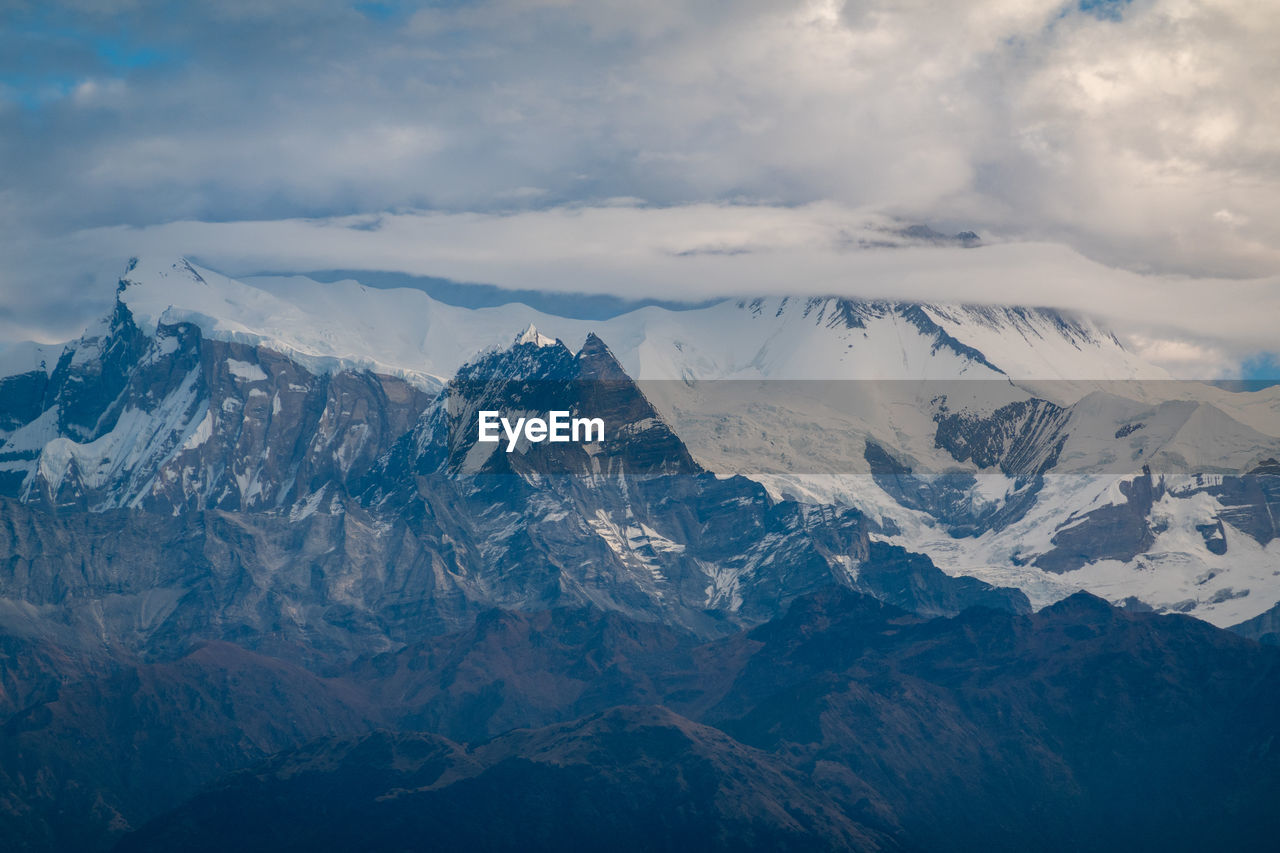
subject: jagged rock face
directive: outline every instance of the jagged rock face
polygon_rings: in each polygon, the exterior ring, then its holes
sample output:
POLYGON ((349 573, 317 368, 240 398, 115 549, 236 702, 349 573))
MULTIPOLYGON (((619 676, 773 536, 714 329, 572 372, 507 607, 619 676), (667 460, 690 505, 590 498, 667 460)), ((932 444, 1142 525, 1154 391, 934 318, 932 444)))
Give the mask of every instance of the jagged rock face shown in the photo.
MULTIPOLYGON (((1280 473, 1269 459, 1243 472, 1169 477, 1171 484, 1145 464, 1137 475, 1120 477, 1112 461, 1123 454, 1121 440, 1139 433, 1148 426, 1140 421, 1126 424, 1115 431, 1116 450, 1104 458, 1113 469, 1101 466, 1098 474, 1116 479, 1117 500, 1062 517, 1049 540, 1050 548, 1035 557, 1033 565, 1060 574, 1103 560, 1129 561, 1148 551, 1163 528, 1152 507, 1167 495, 1176 501, 1194 501, 1199 494, 1213 499, 1210 511, 1196 527, 1207 553, 1224 556, 1230 548, 1227 525, 1264 547, 1280 534, 1275 515, 1280 506, 1280 473)), ((987 416, 948 412, 944 403, 936 415, 936 443, 960 462, 971 461, 981 469, 995 469, 1016 482, 1004 500, 975 514, 967 500, 973 477, 958 475, 921 478, 896 461, 882 448, 869 442, 867 454, 878 482, 904 505, 922 509, 948 524, 954 535, 967 535, 1000 529, 1026 516, 1044 485, 1044 474, 1053 472, 1073 431, 1072 409, 1034 398, 1003 406, 987 416)), ((1088 470, 1074 472, 1074 476, 1090 476, 1088 470)))
MULTIPOLYGON (((116 394, 91 397, 108 417, 80 405, 78 420, 100 424, 86 443, 57 438, 32 459, 23 504, 7 504, 0 532, 0 596, 58 611, 67 643, 105 642, 150 657, 178 654, 200 639, 227 640, 318 667, 466 626, 480 608, 496 605, 522 609, 589 604, 711 635, 771 619, 795 597, 831 583, 846 584, 931 613, 955 612, 972 603, 1025 610, 1025 596, 938 572, 927 560, 872 559, 871 524, 859 511, 776 500, 759 484, 742 477, 722 478, 702 470, 601 341, 591 338, 579 353, 533 340, 487 356, 467 369, 435 400, 401 381, 366 373, 311 374, 271 350, 205 339, 195 326, 161 326, 116 394), (611 433, 606 442, 525 445, 508 454, 500 445, 478 446, 471 413, 488 404, 508 412, 544 412, 551 405, 605 420, 611 433), (50 460, 62 446, 66 465, 50 460)), ((6 624, 28 630, 37 620, 17 606, 3 614, 6 624)), ((133 341, 126 316, 116 335, 133 341)))
POLYGON ((1069 518, 1050 540, 1054 548, 1036 558, 1035 565, 1048 571, 1063 572, 1079 568, 1089 562, 1102 559, 1128 560, 1149 549, 1155 537, 1150 520, 1152 505, 1163 489, 1153 481, 1150 469, 1144 469, 1141 476, 1118 484, 1125 501, 1095 509, 1078 518, 1069 518))
MULTIPOLYGON (((352 472, 362 473, 412 423, 431 396, 401 380, 369 373, 313 374, 270 349, 206 339, 194 324, 159 325, 153 337, 142 336, 124 305, 118 304, 106 331, 83 338, 65 353, 43 391, 39 415, 9 435, 4 446, 8 493, 50 508, 99 510, 128 505, 170 515, 196 509, 263 510, 290 507, 325 490, 342 489, 352 472), (56 424, 56 439, 46 432, 56 424)), ((25 414, 36 408, 25 402, 25 414)))
MULTIPOLYGON (((1023 366, 1013 363, 995 364, 980 350, 956 338, 943 325, 973 325, 999 329, 1010 336, 1041 337, 1046 327, 1076 348, 1111 344, 1122 351, 1115 337, 1052 309, 977 305, 929 305, 881 300, 858 300, 835 297, 811 297, 801 300, 783 296, 773 316, 780 317, 801 303, 800 316, 814 325, 832 329, 851 330, 866 329, 871 322, 882 320, 899 320, 915 329, 936 355, 940 351, 945 351, 996 376, 1019 373, 1023 366)), ((760 317, 770 300, 758 298, 737 302, 738 307, 760 317)))
POLYGON ((393 460, 374 475, 374 499, 380 497, 378 479, 402 469, 419 473, 518 474, 527 477, 562 475, 597 478, 699 473, 702 469, 599 338, 591 334, 577 355, 561 344, 518 343, 507 350, 492 353, 464 367, 393 455, 393 460), (516 452, 507 452, 507 437, 494 444, 479 444, 477 417, 481 410, 499 411, 513 419, 520 416, 544 416, 551 410, 568 411, 571 417, 599 418, 607 425, 605 442, 530 445, 525 441, 516 452))
MULTIPOLYGON (((707 471, 602 341, 590 334, 577 352, 528 328, 512 345, 468 363, 444 389, 229 337, 160 310, 137 324, 124 299, 109 319, 68 349, 50 374, 30 370, 1 385, 0 530, 0 836, 19 848, 100 848, 230 770, 321 736, 321 743, 219 790, 236 816, 261 803, 320 809, 338 825, 294 821, 332 842, 346 817, 395 829, 462 815, 459 844, 510 840, 517 831, 566 823, 593 794, 609 841, 662 819, 666 802, 635 800, 637 788, 696 805, 695 821, 662 825, 672 846, 744 839, 763 847, 991 847, 1025 848, 1044 831, 1043 810, 1089 818, 1052 825, 1062 849, 1096 846, 1129 817, 1135 842, 1162 830, 1155 804, 1182 803, 1195 840, 1217 828, 1216 796, 1242 820, 1231 841, 1272 837, 1275 654, 1189 619, 1121 614, 1085 595, 1033 615, 1024 593, 941 571, 929 558, 889 541, 899 530, 847 505, 785 501, 754 480, 707 471), (561 410, 606 421, 606 442, 480 445, 474 418, 483 407, 514 416, 561 410), (511 790, 529 793, 491 827, 497 835, 467 833, 511 790), (549 822, 538 808, 543 788, 567 793, 549 822), (487 746, 471 751, 408 727, 487 746)), ((981 413, 928 408, 942 470, 920 470, 891 442, 865 446, 878 487, 959 544, 1035 522, 1087 410, 1031 397, 981 413), (977 477, 1006 478, 1012 486, 996 501, 975 500, 977 477)), ((1240 479, 1127 477, 1119 495, 1044 527, 1037 576, 1071 572, 1101 555, 1141 556, 1168 523, 1176 494, 1222 514, 1192 517, 1195 541, 1216 557, 1274 537, 1275 463, 1264 463, 1240 479)), ((937 309, 823 299, 804 304, 803 329, 906 330, 949 360, 989 374, 997 363, 950 333, 962 321, 937 309)), ((239 845, 202 825, 204 798, 136 842, 174 848, 188 826, 215 846, 239 845)), ((1052 324, 1052 315, 962 308, 963 322, 1052 324)), ((1160 425, 1144 409, 1108 432, 1128 450, 1160 425)), ((1240 630, 1274 637, 1271 617, 1240 630)), ((393 849, 407 840, 392 831, 376 840, 393 849)), ((1065 341, 1090 331, 1064 324, 1065 341)))
POLYGON ((943 406, 936 416, 937 428, 935 439, 938 446, 946 448, 958 462, 972 460, 981 469, 996 467, 1007 476, 1023 479, 1042 474, 1056 463, 1066 439, 1063 429, 1069 419, 1069 409, 1035 398, 1002 406, 988 417, 981 417, 965 412, 951 413, 943 406))
POLYGON ((93 440, 111 429, 125 404, 122 395, 149 347, 149 342, 136 327, 128 310, 123 304, 117 303, 103 330, 88 333, 80 339, 78 346, 64 353, 50 379, 51 402, 57 405, 57 421, 61 434, 77 441, 93 440))
MULTIPOLYGON (((778 613, 796 595, 833 582, 862 587, 906 604, 905 591, 878 584, 867 535, 874 528, 857 510, 816 507, 772 499, 763 487, 743 477, 720 478, 703 471, 600 340, 591 337, 576 356, 561 345, 520 344, 468 366, 446 389, 414 430, 372 471, 362 500, 375 511, 396 508, 419 537, 446 544, 477 542, 473 552, 454 551, 452 566, 460 585, 486 590, 506 607, 589 602, 636 616, 658 614, 666 621, 702 632, 713 631, 719 620, 748 625, 778 613), (490 406, 513 414, 545 412, 552 403, 573 413, 601 417, 613 432, 601 446, 531 444, 507 453, 501 445, 477 443, 476 412, 490 406)), ((961 583, 934 571, 919 583, 934 590, 961 583)), ((1026 606, 1024 597, 1005 598, 992 594, 993 606, 1026 606)))
POLYGON ((1039 474, 1017 481, 1013 491, 997 502, 979 503, 974 500, 974 489, 978 475, 962 470, 944 472, 940 474, 916 474, 910 467, 896 459, 884 448, 872 440, 867 440, 864 455, 875 483, 902 506, 926 513, 944 524, 952 536, 976 536, 993 529, 998 530, 1019 519, 1032 507, 1043 482, 1039 474))
MULTIPOLYGON (((1158 376, 1096 324, 1046 309, 850 300, 832 297, 759 299, 680 312, 637 312, 592 324, 544 315, 515 305, 482 314, 433 302, 420 294, 366 290, 351 283, 261 289, 182 262, 142 262, 125 272, 114 312, 39 371, 33 358, 5 362, 21 372, 0 382, 0 493, 63 512, 129 506, 162 515, 208 509, 255 513, 335 513, 359 496, 409 492, 373 476, 378 461, 412 428, 437 444, 396 451, 402 471, 435 472, 446 456, 454 474, 603 476, 692 473, 699 465, 720 474, 738 472, 765 484, 772 496, 857 507, 899 546, 925 551, 948 572, 1018 585, 1042 606, 1083 585, 1227 625, 1263 611, 1280 593, 1267 567, 1276 533, 1277 476, 1250 467, 1280 451, 1276 430, 1261 413, 1276 400, 1198 402, 1104 384, 1098 398, 1058 397, 1027 384, 1036 377, 1158 376), (653 404, 591 368, 605 344, 589 333, 597 327, 621 354, 599 364, 678 387, 714 384, 714 380, 861 379, 937 383, 921 400, 882 399, 883 387, 845 387, 849 407, 816 411, 774 399, 772 384, 756 410, 698 408, 708 395, 664 399, 644 386, 653 404), (567 382, 580 394, 615 395, 576 404, 619 420, 630 429, 593 448, 543 445, 533 453, 480 453, 469 437, 473 406, 519 402, 534 413, 558 406, 567 382), (548 362, 555 340, 530 327, 515 344, 538 355, 526 390, 488 369, 496 319, 507 335, 537 318, 539 327, 574 343, 548 362), (427 430, 418 418, 445 379, 456 374, 456 391, 427 430), (1145 463, 1152 469, 1151 503, 1127 497, 1145 463), (969 408, 955 385, 992 386, 991 399, 969 408)), ((422 534, 440 543, 437 570, 478 560, 446 525, 422 534)))
POLYGON ((309 665, 392 647, 405 638, 444 631, 470 614, 466 606, 433 608, 431 596, 447 593, 433 588, 431 554, 401 528, 394 531, 360 511, 318 512, 291 521, 288 515, 193 511, 177 517, 126 509, 94 513, 50 513, 5 500, 0 507, 0 562, 7 568, 0 579, 0 625, 19 636, 40 636, 69 648, 105 649, 151 658, 178 655, 205 639, 223 639, 309 665))
MULTIPOLYGON (((889 512, 878 529, 849 507, 829 511, 791 504, 747 481, 720 481, 703 471, 684 443, 594 334, 576 353, 534 331, 462 368, 443 396, 393 376, 353 370, 317 371, 266 346, 212 338, 193 322, 162 322, 143 334, 123 297, 111 317, 67 349, 48 378, 36 371, 13 378, 8 424, 0 451, 0 487, 31 504, 62 512, 129 507, 168 517, 211 510, 252 514, 256 556, 228 550, 221 557, 253 568, 254 587, 286 588, 294 613, 310 586, 323 590, 322 605, 352 608, 343 620, 382 624, 369 608, 394 606, 390 625, 464 625, 474 602, 529 606, 588 601, 712 629, 718 621, 767 619, 795 593, 829 581, 870 584, 865 536, 875 528, 891 536, 903 532, 889 512), (478 446, 474 418, 483 407, 518 415, 565 409, 612 424, 608 441, 594 445, 478 446), (284 521, 317 515, 351 519, 327 525, 329 541, 313 531, 306 564, 283 544, 304 538, 284 521), (431 604, 403 607, 375 590, 386 574, 431 604), (819 530, 841 530, 842 544, 818 546, 819 530)), ((1266 471, 1180 483, 1126 481, 1099 507, 1086 496, 1054 513, 1045 478, 1058 475, 1064 447, 1081 434, 1079 408, 1031 397, 1003 405, 985 414, 948 406, 944 396, 933 413, 933 443, 960 466, 928 472, 899 460, 900 450, 868 436, 863 455, 878 488, 900 508, 928 515, 951 536, 987 540, 1006 532, 1018 541, 1004 562, 1061 575, 1100 561, 1136 561, 1152 548, 1165 524, 1156 505, 1163 499, 1212 497, 1221 511, 1208 507, 1190 522, 1207 558, 1233 556, 1239 530, 1264 547, 1275 535, 1276 477, 1266 471), (987 473, 1010 481, 1002 494, 983 495, 987 473), (1027 527, 1034 522, 1044 543, 1024 551, 1027 527)), ((938 351, 976 366, 982 361, 941 325, 1059 324, 1063 340, 1084 341, 1096 333, 1048 314, 996 309, 930 307, 817 299, 779 308, 819 328, 834 325, 853 334, 887 321, 908 323, 938 351)), ((1157 428, 1136 415, 1116 430, 1117 459, 1157 428)), ((1254 584, 1217 581, 1204 587, 1204 603, 1231 602, 1254 584)), ((1148 602, 1161 608, 1183 607, 1187 592, 1148 602)), ((905 533, 895 543, 916 548, 905 533)))
POLYGON ((1266 460, 1242 476, 1200 477, 1180 490, 1180 494, 1191 495, 1202 493, 1212 496, 1223 506, 1217 517, 1216 530, 1205 531, 1206 547, 1217 541, 1224 554, 1228 546, 1222 527, 1223 521, 1245 533, 1264 546, 1280 536, 1280 467, 1275 460, 1266 460))

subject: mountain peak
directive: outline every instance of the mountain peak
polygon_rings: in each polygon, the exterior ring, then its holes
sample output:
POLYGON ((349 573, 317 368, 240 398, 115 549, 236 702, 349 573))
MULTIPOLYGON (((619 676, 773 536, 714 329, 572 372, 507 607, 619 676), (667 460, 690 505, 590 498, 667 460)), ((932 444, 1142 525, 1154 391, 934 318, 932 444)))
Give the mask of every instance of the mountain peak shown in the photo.
POLYGON ((556 339, 549 337, 540 333, 534 323, 530 322, 521 333, 516 336, 513 345, 534 344, 540 347, 547 346, 553 346, 557 343, 556 339))
POLYGON ((1040 611, 1038 615, 1043 619, 1048 618, 1066 619, 1073 622, 1086 622, 1109 621, 1117 616, 1118 612, 1115 607, 1104 599, 1085 590, 1081 590, 1066 597, 1040 611))
POLYGON ((146 286, 157 282, 175 279, 180 282, 209 285, 203 274, 186 257, 136 256, 130 259, 120 279, 118 291, 123 291, 131 287, 146 286))
POLYGON ((613 353, 600 337, 593 332, 589 332, 582 347, 576 357, 579 367, 580 377, 594 381, 625 381, 629 384, 631 380, 613 353))

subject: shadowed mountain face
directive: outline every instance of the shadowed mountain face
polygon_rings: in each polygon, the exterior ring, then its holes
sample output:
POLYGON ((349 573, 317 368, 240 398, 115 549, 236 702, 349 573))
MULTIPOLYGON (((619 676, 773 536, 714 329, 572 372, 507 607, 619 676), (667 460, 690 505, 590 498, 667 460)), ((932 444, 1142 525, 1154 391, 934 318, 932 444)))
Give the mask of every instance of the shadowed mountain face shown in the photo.
POLYGON ((1159 842, 1175 847, 1255 844, 1280 829, 1273 806, 1280 789, 1274 708, 1280 699, 1280 653, 1186 617, 1125 613, 1083 593, 1032 616, 978 606, 953 617, 923 617, 839 586, 797 598, 785 615, 754 629, 707 642, 678 628, 593 608, 482 612, 469 628, 363 658, 322 675, 224 643, 207 644, 174 661, 149 663, 105 654, 71 664, 51 659, 40 642, 11 646, 3 683, 18 686, 0 737, 3 827, 15 850, 100 849, 124 834, 123 849, 351 849, 402 849, 424 834, 499 849, 529 832, 529 843, 549 849, 564 839, 600 850, 618 836, 640 848, 691 843, 764 849, 1110 849, 1159 842), (216 780, 278 750, 286 751, 262 766, 216 780))
POLYGON ((203 339, 197 326, 160 326, 154 339, 142 338, 123 306, 101 338, 79 343, 95 352, 145 348, 134 368, 103 356, 97 395, 74 351, 51 380, 59 390, 50 392, 48 418, 73 418, 87 443, 64 442, 63 465, 53 465, 48 446, 30 461, 14 450, 11 465, 33 465, 17 501, 4 501, 0 521, 0 625, 73 645, 98 644, 145 657, 180 655, 198 641, 226 641, 318 668, 463 627, 488 607, 533 608, 590 604, 644 619, 660 619, 707 636, 766 621, 796 596, 833 582, 864 589, 905 607, 950 614, 977 602, 1026 610, 1023 594, 940 572, 926 559, 871 559, 875 526, 859 511, 776 500, 759 484, 742 477, 721 478, 702 469, 601 342, 592 336, 578 353, 536 340, 487 354, 432 397, 396 379, 365 373, 314 374, 269 350, 203 339), (476 442, 475 412, 544 413, 554 406, 604 420, 610 435, 603 443, 522 444, 513 452, 476 442))
MULTIPOLYGON (((0 499, 0 619, 7 655, 0 659, 2 823, 22 849, 97 849, 227 772, 321 736, 360 734, 378 726, 431 731, 469 743, 523 726, 552 725, 621 705, 666 704, 705 681, 717 666, 692 657, 701 643, 775 618, 796 598, 836 583, 927 614, 954 613, 974 604, 1026 612, 1025 595, 968 578, 951 578, 923 558, 870 539, 877 527, 858 511, 776 500, 754 481, 705 472, 596 337, 576 353, 537 338, 485 356, 434 395, 370 373, 315 374, 265 349, 205 339, 195 325, 158 326, 154 338, 141 335, 123 306, 99 335, 66 355, 48 382, 46 417, 74 435, 25 454, 23 428, 11 435, 9 464, 28 471, 16 498, 0 499), (540 413, 552 404, 606 419, 614 438, 602 446, 546 445, 478 449, 469 418, 479 406, 540 413), (494 655, 473 672, 467 666, 486 650, 494 655)), ((760 839, 795 840, 796 824, 760 828, 760 839)), ((698 820, 672 828, 672 839, 699 838, 698 820)))
POLYGON ((623 707, 565 724, 511 733, 470 750, 436 736, 381 732, 358 740, 320 743, 233 778, 152 827, 124 839, 119 850, 402 850, 428 846, 444 849, 596 850, 709 849, 798 850, 892 849, 885 839, 848 818, 831 798, 806 784, 803 775, 718 731, 660 708, 623 707))
POLYGON ((698 844, 718 849, 1088 849, 1244 847, 1268 842, 1279 828, 1280 756, 1271 746, 1280 726, 1270 710, 1280 698, 1280 654, 1186 618, 1125 614, 1083 593, 1033 617, 976 607, 955 618, 922 619, 862 595, 831 588, 797 600, 786 616, 746 633, 702 645, 664 629, 597 612, 489 613, 469 632, 368 661, 350 675, 395 729, 364 737, 322 740, 226 779, 121 842, 121 850, 216 849, 405 849, 435 838, 448 846, 653 849, 698 844), (404 733, 411 726, 466 737, 472 748, 441 735, 404 733))
POLYGON ((209 644, 174 662, 151 664, 112 661, 99 676, 83 677, 56 688, 56 698, 30 705, 7 718, 0 732, 0 785, 5 793, 0 813, 0 832, 14 850, 100 850, 141 816, 161 810, 214 777, 315 737, 367 729, 370 714, 363 696, 346 686, 322 680, 298 667, 226 644, 209 644))
MULTIPOLYGON (((417 292, 267 277, 247 285, 180 259, 142 259, 124 271, 112 312, 63 349, 29 345, 6 351, 0 378, 0 494, 56 511, 142 509, 160 515, 211 511, 296 517, 351 512, 355 503, 411 494, 403 475, 473 481, 512 474, 537 492, 547 474, 604 478, 743 474, 764 484, 772 495, 861 510, 892 543, 925 554, 946 570, 1021 588, 1039 607, 1081 588, 1228 626, 1263 614, 1280 596, 1273 550, 1280 499, 1280 395, 1173 382, 1088 319, 1030 307, 870 302, 829 297, 732 300, 689 311, 644 310, 589 323, 509 305, 480 312, 442 305, 417 292), (608 441, 586 449, 557 444, 492 455, 465 444, 478 405, 527 414, 562 408, 618 422, 608 441), (430 424, 419 417, 447 383, 450 402, 430 424), (631 377, 643 378, 648 399, 635 393, 631 377), (417 445, 399 445, 412 429, 417 445)), ((594 515, 583 521, 611 553, 549 560, 538 542, 528 543, 528 559, 557 564, 550 573, 515 574, 539 587, 526 599, 635 608, 654 570, 678 589, 663 596, 665 616, 693 626, 702 611, 741 614, 740 625, 772 616, 787 599, 750 583, 750 556, 729 569, 661 566, 683 542, 664 529, 594 515), (565 566, 584 557, 613 568, 629 562, 636 580, 602 591, 565 566)), ((352 548, 373 553, 382 574, 410 571, 404 587, 436 597, 428 609, 438 631, 459 627, 486 605, 519 603, 454 580, 488 557, 466 552, 443 505, 455 498, 450 486, 417 488, 433 527, 416 524, 406 540, 402 517, 368 519, 375 536, 352 535, 352 548)), ((359 620, 371 602, 350 573, 329 565, 324 575, 349 592, 340 605, 359 620)), ((506 528, 477 531, 506 548, 506 528)), ((919 228, 911 239, 942 239, 919 228)), ((254 571, 255 583, 277 570, 254 571)))
MULTIPOLYGON (((754 480, 709 471, 596 335, 576 352, 529 329, 510 346, 483 352, 446 382, 360 369, 343 355, 283 354, 250 335, 219 336, 182 312, 134 316, 126 302, 53 365, 0 383, 0 838, 20 850, 181 849, 410 849, 426 843, 483 848, 986 849, 1246 846, 1275 837, 1277 652, 1186 618, 1120 611, 1084 594, 1034 614, 1023 592, 941 570, 904 546, 890 514, 781 498, 754 480), (521 417, 561 410, 606 423, 605 442, 477 442, 478 411, 521 417)), ((974 500, 974 473, 925 471, 890 445, 865 444, 874 487, 959 541, 1033 521, 1080 413, 1035 399, 974 416, 938 418, 938 449, 1010 481, 1004 501, 974 500)), ((1266 545, 1275 471, 1263 464, 1243 479, 1222 476, 1172 485, 1146 474, 1045 540, 1042 568, 1068 574, 1101 552, 1128 559, 1165 534, 1148 523, 1174 488, 1236 514, 1193 535, 1218 557, 1241 550, 1236 524, 1266 545)), ((984 363, 922 310, 900 315, 951 357, 984 363)), ((837 326, 860 335, 886 318, 845 312, 837 326)), ((1275 626, 1266 617, 1239 630, 1267 640, 1275 626)), ((214 287, 195 271, 190 288, 214 287)))

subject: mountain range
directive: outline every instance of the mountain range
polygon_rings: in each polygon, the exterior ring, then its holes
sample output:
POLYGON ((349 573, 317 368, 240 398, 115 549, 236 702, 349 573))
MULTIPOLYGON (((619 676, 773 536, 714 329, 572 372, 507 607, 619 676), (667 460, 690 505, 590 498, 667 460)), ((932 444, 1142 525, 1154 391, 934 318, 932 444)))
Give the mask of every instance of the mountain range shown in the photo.
POLYGON ((653 306, 594 322, 551 316, 520 305, 466 310, 416 292, 278 277, 235 281, 189 261, 133 261, 108 316, 66 346, 15 345, 0 359, 0 825, 18 849, 406 849, 426 838, 484 847, 720 847, 784 849, 956 849, 1243 845, 1275 837, 1277 653, 1272 647, 1280 588, 1280 389, 1241 392, 1172 378, 1137 358, 1098 323, 1047 309, 786 298, 733 301, 683 310, 653 306), (477 411, 591 413, 611 426, 605 442, 501 446, 475 441, 477 411))

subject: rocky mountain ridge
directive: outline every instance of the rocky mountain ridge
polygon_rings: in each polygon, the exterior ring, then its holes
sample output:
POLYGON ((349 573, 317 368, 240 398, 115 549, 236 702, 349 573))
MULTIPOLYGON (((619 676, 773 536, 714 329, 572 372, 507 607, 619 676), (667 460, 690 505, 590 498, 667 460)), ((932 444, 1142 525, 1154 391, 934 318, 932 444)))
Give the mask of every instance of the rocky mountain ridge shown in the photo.
POLYGON ((599 341, 628 380, 636 376, 645 398, 696 465, 719 474, 742 474, 764 485, 772 499, 859 509, 887 542, 928 555, 947 572, 1020 588, 1040 607, 1081 588, 1228 625, 1259 615, 1280 599, 1275 548, 1278 479, 1266 460, 1280 458, 1280 399, 1274 391, 1242 393, 1159 379, 1097 324, 1041 309, 906 304, 827 298, 746 300, 682 312, 650 307, 595 324, 542 315, 517 305, 471 311, 433 302, 423 294, 282 278, 237 282, 189 263, 142 260, 122 277, 114 312, 50 362, 47 347, 25 354, 46 361, 0 381, 0 492, 39 506, 98 511, 127 506, 168 514, 210 509, 307 515, 344 507, 352 491, 377 490, 376 482, 357 486, 407 432, 444 386, 506 346, 518 328, 533 329, 530 344, 563 340, 566 357, 599 341), (1052 376, 1118 378, 1095 382, 1048 380, 1052 376))
MULTIPOLYGON (((1085 815, 1052 831, 1065 847, 1153 837, 1251 843, 1272 831, 1274 652, 1195 620, 1075 595, 1032 613, 1050 597, 1041 585, 1143 560, 1180 535, 1174 551, 1268 572, 1278 471, 1265 460, 1267 418, 1247 406, 1090 393, 1073 400, 1014 382, 1000 359, 955 332, 1053 334, 1068 347, 1115 344, 1087 325, 1058 324, 1046 313, 820 300, 719 306, 738 326, 709 328, 696 348, 649 308, 644 335, 572 339, 517 324, 443 376, 396 353, 378 355, 356 312, 331 328, 313 323, 316 311, 182 263, 128 271, 114 312, 47 364, 0 381, 0 832, 19 850, 103 849, 129 832, 122 849, 247 845, 237 827, 286 850, 364 826, 369 844, 395 849, 411 834, 435 830, 466 844, 500 844, 515 824, 449 821, 483 811, 497 793, 561 786, 563 801, 513 799, 512 814, 550 846, 565 815, 599 796, 583 845, 652 825, 673 843, 886 849, 952 847, 1025 846, 1045 828, 1026 814, 1085 815), (780 384, 759 376, 833 351, 879 352, 887 335, 908 334, 902 364, 951 378, 860 384, 780 384), (553 408, 602 418, 610 427, 604 442, 487 444, 476 441, 476 412, 543 413, 553 408), (678 363, 755 378, 709 383, 691 374, 636 382, 628 362, 670 368, 678 363), (797 459, 833 465, 848 499, 818 499, 797 459), (1007 540, 1020 547, 979 570, 954 572, 956 559, 1007 540), (790 459, 790 480, 720 462, 790 459), (688 809, 671 817, 635 790, 688 799, 688 809), (1204 437, 1217 440, 1220 465, 1205 473, 1204 437), (234 302, 266 326, 212 310, 234 302), (1152 807, 1183 803, 1177 822, 1152 807), (228 829, 224 810, 251 816, 228 829)), ((1212 607, 1238 606, 1268 593, 1235 570, 1197 582, 1212 607)))
MULTIPOLYGON (((550 849, 571 836, 588 849, 696 840, 718 847, 825 849, 1080 849, 1146 844, 1232 846, 1262 843, 1275 829, 1274 716, 1260 712, 1276 700, 1278 654, 1186 617, 1123 613, 1084 593, 1032 616, 975 608, 953 618, 924 619, 850 591, 828 588, 797 599, 787 614, 756 629, 704 644, 664 626, 593 609, 484 613, 468 631, 369 659, 348 676, 314 685, 345 708, 365 708, 371 719, 229 776, 121 841, 121 850, 218 849, 245 844, 280 850, 343 847, 358 839, 365 849, 400 849, 425 835, 477 846, 510 846, 517 837, 550 849)), ((217 740, 187 740, 184 753, 199 756, 217 740)), ((150 721, 158 733, 173 723, 150 721)))

